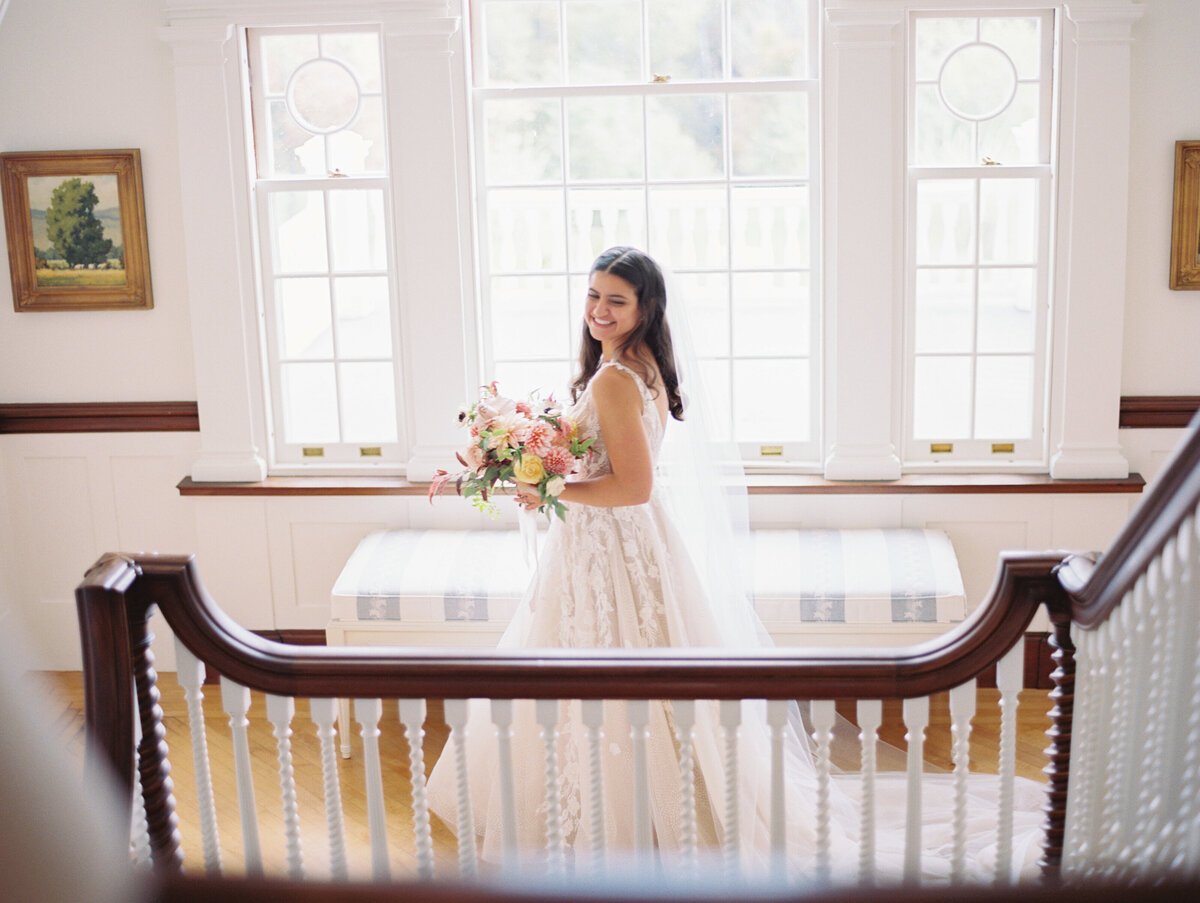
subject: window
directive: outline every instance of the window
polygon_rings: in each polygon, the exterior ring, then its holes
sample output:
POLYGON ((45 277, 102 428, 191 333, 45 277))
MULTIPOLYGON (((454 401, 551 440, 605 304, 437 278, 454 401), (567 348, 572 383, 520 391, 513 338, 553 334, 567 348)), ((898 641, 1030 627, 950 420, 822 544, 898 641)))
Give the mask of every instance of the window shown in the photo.
POLYGON ((672 305, 687 305, 694 340, 717 414, 748 460, 816 460, 819 436, 818 106, 815 3, 786 0, 487 0, 472 4, 473 102, 476 147, 484 370, 505 385, 562 391, 575 367, 588 269, 601 249, 623 243, 644 247, 674 274, 672 305))
POLYGON ((251 29, 247 33, 255 163, 254 191, 272 458, 273 465, 397 462, 400 452, 396 321, 389 265, 388 165, 379 34, 371 30, 323 29, 251 29))
POLYGON ((1047 351, 1054 164, 1052 156, 1054 23, 1052 10, 977 15, 913 14, 910 31, 907 213, 906 462, 1042 462, 1046 461, 1047 351))

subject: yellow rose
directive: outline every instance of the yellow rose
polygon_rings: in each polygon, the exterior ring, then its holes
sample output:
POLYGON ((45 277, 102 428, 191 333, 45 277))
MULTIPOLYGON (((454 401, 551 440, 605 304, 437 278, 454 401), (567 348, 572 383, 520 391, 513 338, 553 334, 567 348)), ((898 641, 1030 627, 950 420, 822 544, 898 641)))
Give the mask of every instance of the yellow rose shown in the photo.
POLYGON ((539 483, 544 476, 545 472, 541 458, 531 454, 524 454, 514 466, 514 477, 521 482, 535 484, 539 483))

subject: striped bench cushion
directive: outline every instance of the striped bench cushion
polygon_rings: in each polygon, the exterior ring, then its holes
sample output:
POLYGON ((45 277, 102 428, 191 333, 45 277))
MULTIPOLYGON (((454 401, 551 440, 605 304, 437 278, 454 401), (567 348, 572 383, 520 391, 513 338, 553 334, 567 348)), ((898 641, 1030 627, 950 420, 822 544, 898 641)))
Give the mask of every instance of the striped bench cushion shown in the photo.
MULTIPOLYGON (((953 622, 965 617, 965 593, 953 548, 945 532, 915 529, 839 530, 764 529, 752 531, 753 594, 756 607, 764 623, 799 622, 860 623, 953 622)), ((400 529, 371 533, 360 542, 333 587, 331 617, 337 621, 374 620, 431 623, 467 621, 506 625, 532 575, 517 530, 441 530, 400 529)))

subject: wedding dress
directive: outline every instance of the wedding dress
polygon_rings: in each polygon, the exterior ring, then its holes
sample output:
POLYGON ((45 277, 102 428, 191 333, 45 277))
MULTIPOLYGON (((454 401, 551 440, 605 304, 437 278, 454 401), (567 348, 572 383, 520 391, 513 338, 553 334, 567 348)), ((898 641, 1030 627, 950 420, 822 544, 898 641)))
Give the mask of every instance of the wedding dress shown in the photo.
MULTIPOLYGON (((535 576, 497 648, 574 648, 731 647, 731 642, 709 604, 703 583, 657 480, 648 503, 623 507, 570 506, 564 522, 552 518, 535 576)), ((739 835, 744 873, 764 875, 768 866, 771 756, 763 703, 745 704, 738 739, 739 835)), ((565 845, 577 865, 588 860, 591 830, 586 734, 578 701, 560 703, 558 784, 565 845)), ((679 751, 670 703, 651 703, 648 764, 653 840, 661 858, 681 848, 679 751)), ((632 742, 623 703, 605 702, 602 749, 604 836, 610 850, 631 849, 634 833, 632 742)), ((472 700, 468 720, 467 757, 473 817, 484 860, 501 861, 501 821, 496 744, 487 700, 472 700)), ((518 841, 523 852, 544 848, 546 811, 543 743, 530 701, 518 701, 514 709, 513 746, 518 841)), ((695 729, 695 788, 699 846, 716 851, 726 833, 723 739, 715 702, 697 702, 695 729)), ((789 872, 811 876, 816 847, 816 771, 801 731, 791 728, 786 745, 785 774, 789 872)), ((835 875, 851 881, 858 864, 857 790, 849 776, 840 776, 833 789, 830 834, 835 875)), ((881 778, 879 791, 881 820, 877 829, 880 871, 899 877, 903 843, 904 781, 881 778)), ((587 479, 611 470, 589 384, 568 414, 584 435, 597 437, 590 456, 582 461, 579 477, 587 479)), ((926 873, 933 878, 949 869, 939 849, 948 840, 950 782, 943 780, 940 801, 925 798, 925 821, 939 833, 926 832, 926 873)), ((456 823, 454 756, 444 755, 434 768, 428 786, 430 808, 453 829, 456 823)), ((638 375, 620 363, 608 362, 633 377, 642 399, 642 421, 656 460, 666 432, 649 389, 638 375)), ((987 846, 987 824, 978 828, 975 854, 987 846)))

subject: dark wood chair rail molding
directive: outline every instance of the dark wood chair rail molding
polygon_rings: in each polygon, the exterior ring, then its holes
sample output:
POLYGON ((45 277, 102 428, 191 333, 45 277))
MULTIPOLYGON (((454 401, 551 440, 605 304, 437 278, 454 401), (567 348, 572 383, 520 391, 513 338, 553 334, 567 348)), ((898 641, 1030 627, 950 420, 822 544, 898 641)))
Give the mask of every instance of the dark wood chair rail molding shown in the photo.
POLYGON ((66 403, 16 403, 0 404, 0 434, 103 432, 153 432, 180 431, 195 432, 199 430, 198 407, 195 401, 173 402, 88 402, 66 403))
POLYGON ((1119 418, 1119 427, 1124 428, 1182 428, 1187 427, 1192 418, 1200 408, 1200 396, 1125 396, 1120 399, 1119 418))

